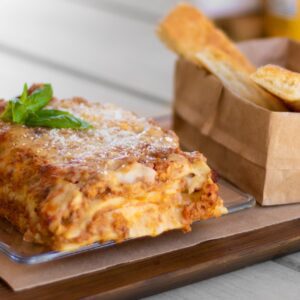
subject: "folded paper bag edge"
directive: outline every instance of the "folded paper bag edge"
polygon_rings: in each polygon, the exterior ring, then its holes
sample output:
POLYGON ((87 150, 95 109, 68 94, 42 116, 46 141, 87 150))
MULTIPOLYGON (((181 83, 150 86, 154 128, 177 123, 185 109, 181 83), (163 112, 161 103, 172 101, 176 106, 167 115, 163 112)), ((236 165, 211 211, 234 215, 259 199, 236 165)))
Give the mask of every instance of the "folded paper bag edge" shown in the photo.
POLYGON ((175 72, 175 92, 174 90, 175 98, 173 102, 173 110, 181 111, 184 116, 188 116, 189 121, 196 125, 202 133, 207 135, 210 133, 216 114, 220 96, 223 90, 223 85, 217 78, 204 68, 201 68, 189 62, 189 68, 186 68, 187 61, 183 58, 179 58, 176 63, 175 72), (206 104, 205 106, 201 100, 201 96, 198 90, 202 90, 206 96, 206 104), (198 82, 198 86, 194 85, 192 81, 184 80, 185 77, 189 78, 191 77, 198 82), (205 89, 207 85, 209 87, 209 91, 205 89), (196 104, 201 103, 201 108, 196 104), (205 82, 201 79, 206 78, 205 82), (204 82, 204 84, 200 83, 204 82))

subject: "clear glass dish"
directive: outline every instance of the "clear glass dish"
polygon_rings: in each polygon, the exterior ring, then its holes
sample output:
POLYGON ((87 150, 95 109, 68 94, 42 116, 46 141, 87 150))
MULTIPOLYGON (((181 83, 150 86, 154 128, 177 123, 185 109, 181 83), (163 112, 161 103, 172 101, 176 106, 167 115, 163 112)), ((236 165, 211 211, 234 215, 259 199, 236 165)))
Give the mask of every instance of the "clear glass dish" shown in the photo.
MULTIPOLYGON (((99 243, 95 243, 88 246, 82 247, 74 251, 66 251, 60 252, 56 251, 52 251, 40 245, 26 242, 23 240, 22 235, 17 231, 6 221, 0 218, 0 252, 2 252, 9 258, 15 262, 26 264, 36 264, 46 262, 79 254, 85 252, 107 247, 117 246, 115 242, 99 243)), ((250 208, 255 205, 255 199, 250 195, 244 193, 227 182, 223 180, 219 180, 220 194, 223 199, 228 210, 229 214, 238 212, 239 211, 250 208)), ((125 242, 131 242, 129 240, 125 242)), ((148 243, 151 243, 150 239, 148 243)))

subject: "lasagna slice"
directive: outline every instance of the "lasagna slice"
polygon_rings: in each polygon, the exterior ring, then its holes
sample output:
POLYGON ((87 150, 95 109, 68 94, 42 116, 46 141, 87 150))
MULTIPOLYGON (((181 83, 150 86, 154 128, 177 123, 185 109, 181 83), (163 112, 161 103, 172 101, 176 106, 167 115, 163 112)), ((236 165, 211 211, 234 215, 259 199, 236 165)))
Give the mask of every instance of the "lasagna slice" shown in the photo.
MULTIPOLYGON (((197 152, 187 153, 180 150, 177 136, 171 131, 163 130, 155 123, 112 105, 91 103, 81 98, 74 98, 69 100, 52 100, 50 108, 68 111, 92 124, 93 128, 87 130, 32 128, 22 125, 0 122, 0 216, 6 219, 24 234, 24 240, 43 244, 55 250, 71 250, 95 242, 118 241, 145 236, 156 236, 166 231, 180 228, 186 231, 190 230, 192 222, 222 215, 227 212, 218 194, 218 187, 213 181, 211 172, 203 155, 197 152)), ((6 102, 2 101, 0 111, 4 108, 6 102)))

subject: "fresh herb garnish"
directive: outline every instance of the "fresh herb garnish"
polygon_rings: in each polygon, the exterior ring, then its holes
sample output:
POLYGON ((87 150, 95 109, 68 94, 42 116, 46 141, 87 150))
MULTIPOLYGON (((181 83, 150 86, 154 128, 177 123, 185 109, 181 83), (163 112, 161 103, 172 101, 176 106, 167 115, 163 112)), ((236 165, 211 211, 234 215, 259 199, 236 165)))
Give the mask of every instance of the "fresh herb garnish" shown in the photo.
POLYGON ((35 90, 30 94, 28 94, 28 89, 27 84, 25 84, 21 96, 10 100, 7 104, 4 111, 0 116, 0 119, 6 122, 10 122, 19 124, 23 124, 27 126, 34 127, 65 128, 80 129, 93 128, 90 124, 83 120, 74 116, 69 112, 51 109, 43 109, 51 100, 53 97, 53 92, 51 84, 45 84, 35 90))
POLYGON ((58 110, 54 110, 50 109, 48 110, 44 109, 46 110, 41 110, 35 113, 31 113, 28 117, 25 122, 26 125, 32 127, 39 127, 62 128, 85 129, 91 128, 91 125, 85 121, 78 118, 74 116, 68 112, 58 110))

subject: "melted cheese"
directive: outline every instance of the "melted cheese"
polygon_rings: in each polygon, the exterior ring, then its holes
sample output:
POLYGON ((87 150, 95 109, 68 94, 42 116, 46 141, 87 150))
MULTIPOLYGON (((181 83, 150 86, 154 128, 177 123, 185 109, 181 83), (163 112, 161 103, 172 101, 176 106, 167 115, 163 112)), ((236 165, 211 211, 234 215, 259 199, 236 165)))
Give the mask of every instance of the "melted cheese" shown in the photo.
POLYGON ((152 169, 139 163, 134 163, 134 164, 129 167, 131 168, 125 168, 127 169, 122 172, 118 172, 116 175, 117 179, 120 183, 131 184, 136 182, 139 180, 141 180, 151 184, 152 183, 154 183, 156 174, 156 172, 152 169))

